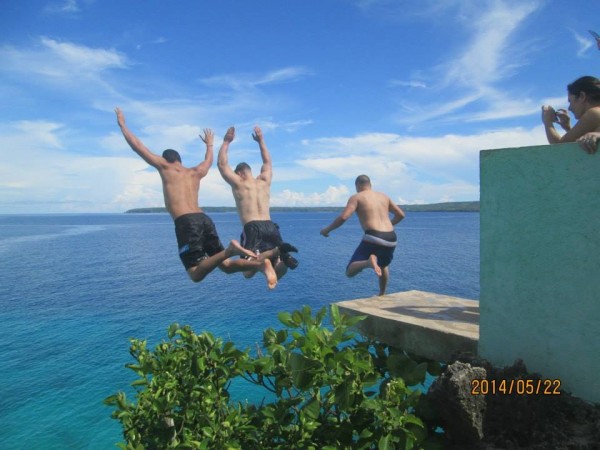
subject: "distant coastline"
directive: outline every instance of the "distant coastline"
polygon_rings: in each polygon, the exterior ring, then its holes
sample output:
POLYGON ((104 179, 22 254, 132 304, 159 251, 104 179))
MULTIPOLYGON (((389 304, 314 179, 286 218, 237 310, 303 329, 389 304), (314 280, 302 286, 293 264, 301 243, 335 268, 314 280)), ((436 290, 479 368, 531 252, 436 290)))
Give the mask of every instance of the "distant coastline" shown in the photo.
MULTIPOLYGON (((479 212, 479 201, 469 201, 465 202, 449 202, 429 204, 400 205, 403 210, 410 212, 479 212)), ((270 212, 338 212, 343 210, 343 206, 315 207, 282 207, 272 206, 270 212)), ((125 213, 167 213, 166 208, 162 207, 150 207, 148 208, 136 208, 127 210, 125 213)), ((237 208, 228 206, 203 206, 201 209, 207 212, 235 212, 237 208)))

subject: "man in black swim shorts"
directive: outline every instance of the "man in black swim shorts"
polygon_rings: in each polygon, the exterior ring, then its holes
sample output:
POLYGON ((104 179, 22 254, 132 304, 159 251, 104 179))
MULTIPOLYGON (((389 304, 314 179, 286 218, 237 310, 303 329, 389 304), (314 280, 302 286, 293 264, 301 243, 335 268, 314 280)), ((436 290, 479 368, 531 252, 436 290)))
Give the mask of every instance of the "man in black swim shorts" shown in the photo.
POLYGON ((187 213, 176 218, 174 222, 180 258, 186 270, 197 265, 203 260, 224 250, 224 248, 219 238, 213 222, 205 213, 187 213))
POLYGON ((328 237, 330 232, 339 227, 356 212, 364 232, 361 242, 352 256, 346 268, 346 275, 351 278, 366 268, 373 268, 379 279, 379 295, 384 295, 389 278, 389 266, 392 260, 397 241, 394 225, 400 222, 405 216, 403 210, 398 206, 386 195, 380 192, 373 191, 369 177, 361 174, 355 181, 355 185, 357 193, 350 197, 344 210, 331 224, 320 231, 321 235, 328 237), (389 212, 393 214, 392 220, 389 216, 389 212))
POLYGON ((149 164, 158 170, 162 181, 166 209, 174 220, 180 258, 191 280, 198 283, 217 267, 226 273, 245 272, 250 270, 262 272, 266 277, 268 288, 274 288, 277 282, 277 277, 270 260, 258 260, 252 252, 244 248, 235 240, 231 240, 227 248, 224 248, 219 239, 213 221, 198 207, 198 194, 201 180, 208 172, 213 161, 213 132, 209 129, 204 129, 204 135, 200 136, 206 145, 205 160, 196 166, 189 168, 183 166, 178 151, 166 149, 161 156, 153 153, 128 129, 122 111, 116 107, 117 121, 125 139, 132 149, 149 164), (250 259, 230 259, 234 256, 244 256, 250 259))
MULTIPOLYGON (((246 163, 239 163, 234 171, 228 164, 228 149, 235 136, 235 129, 230 127, 225 136, 218 155, 218 167, 222 176, 231 187, 240 219, 243 226, 243 232, 240 240, 243 247, 251 251, 261 259, 272 259, 278 280, 287 272, 288 268, 295 269, 299 262, 288 253, 297 252, 296 248, 289 244, 283 242, 278 225, 271 220, 270 213, 270 188, 272 177, 272 166, 271 157, 264 140, 260 127, 254 127, 253 139, 259 144, 262 160, 261 172, 257 177, 253 177, 251 167, 246 163)), ((256 271, 249 271, 244 273, 248 277, 252 277, 256 271)))

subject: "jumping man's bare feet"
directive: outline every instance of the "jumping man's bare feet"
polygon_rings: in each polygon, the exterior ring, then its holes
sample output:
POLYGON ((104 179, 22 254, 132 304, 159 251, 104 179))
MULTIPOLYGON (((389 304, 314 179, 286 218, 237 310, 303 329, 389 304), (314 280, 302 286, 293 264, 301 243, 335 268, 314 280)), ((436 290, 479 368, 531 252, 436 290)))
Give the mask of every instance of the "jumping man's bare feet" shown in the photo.
POLYGON ((247 256, 253 259, 256 259, 256 255, 251 251, 242 247, 240 243, 236 240, 231 240, 229 246, 225 250, 227 257, 237 256, 247 256))
POLYGON ((371 266, 377 275, 377 276, 381 277, 382 273, 382 271, 379 265, 378 264, 376 255, 370 255, 369 260, 369 262, 371 266))
POLYGON ((269 289, 275 288, 277 284, 277 276, 272 264, 268 258, 262 261, 263 264, 261 270, 264 274, 267 280, 267 284, 269 289))

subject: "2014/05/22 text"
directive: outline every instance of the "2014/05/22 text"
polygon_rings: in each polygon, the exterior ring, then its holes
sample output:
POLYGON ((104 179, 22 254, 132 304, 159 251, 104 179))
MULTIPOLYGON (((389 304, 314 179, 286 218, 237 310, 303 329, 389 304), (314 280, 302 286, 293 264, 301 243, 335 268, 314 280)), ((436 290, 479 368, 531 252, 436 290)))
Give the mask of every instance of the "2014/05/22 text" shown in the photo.
POLYGON ((536 380, 528 379, 502 379, 500 380, 476 379, 471 380, 471 395, 510 395, 514 394, 521 395, 560 395, 561 380, 557 379, 540 379, 536 380))

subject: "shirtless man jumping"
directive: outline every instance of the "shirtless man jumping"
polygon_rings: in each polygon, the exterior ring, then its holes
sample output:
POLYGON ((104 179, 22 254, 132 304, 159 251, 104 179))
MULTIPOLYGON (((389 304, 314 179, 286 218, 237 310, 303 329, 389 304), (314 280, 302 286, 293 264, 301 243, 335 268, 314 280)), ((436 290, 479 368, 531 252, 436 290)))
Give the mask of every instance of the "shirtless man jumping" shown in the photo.
POLYGON ((397 240, 394 225, 400 222, 405 216, 403 210, 394 203, 387 195, 372 190, 370 179, 365 175, 361 175, 356 178, 355 185, 357 193, 350 197, 344 210, 331 224, 321 230, 320 235, 328 237, 330 232, 341 226, 355 212, 357 213, 361 226, 365 233, 359 245, 352 256, 346 270, 346 275, 351 278, 366 268, 372 268, 379 278, 379 295, 384 295, 389 277, 389 271, 388 267, 392 260, 397 240), (394 215, 391 221, 389 215, 390 211, 394 215))
POLYGON ((120 109, 116 108, 117 121, 125 139, 132 149, 147 163, 157 169, 161 177, 166 209, 174 220, 180 258, 191 280, 197 282, 203 280, 205 276, 218 267, 226 273, 242 272, 250 270, 264 272, 269 289, 275 287, 277 280, 276 275, 271 263, 268 259, 261 261, 257 260, 252 252, 245 249, 237 241, 232 240, 227 248, 223 248, 213 222, 198 206, 198 196, 201 180, 207 173, 213 161, 213 147, 214 133, 209 129, 204 129, 204 136, 200 136, 207 148, 204 161, 192 168, 187 168, 182 165, 181 158, 177 151, 170 149, 165 150, 161 156, 152 153, 126 126, 124 115, 120 109), (236 255, 249 257, 253 259, 228 259, 236 255))
MULTIPOLYGON (((262 260, 272 259, 278 280, 287 272, 288 268, 295 269, 299 262, 288 253, 298 251, 295 247, 283 242, 278 225, 270 220, 270 188, 272 177, 272 164, 270 154, 266 146, 262 132, 258 126, 254 128, 253 138, 259 145, 262 160, 261 173, 255 178, 249 165, 245 162, 239 163, 233 171, 228 163, 228 149, 235 136, 235 127, 230 127, 227 131, 218 154, 218 168, 225 181, 231 186, 239 216, 243 226, 243 232, 241 238, 241 243, 244 248, 250 250, 262 260)), ((245 276, 249 277, 253 276, 256 270, 245 271, 245 276)))

